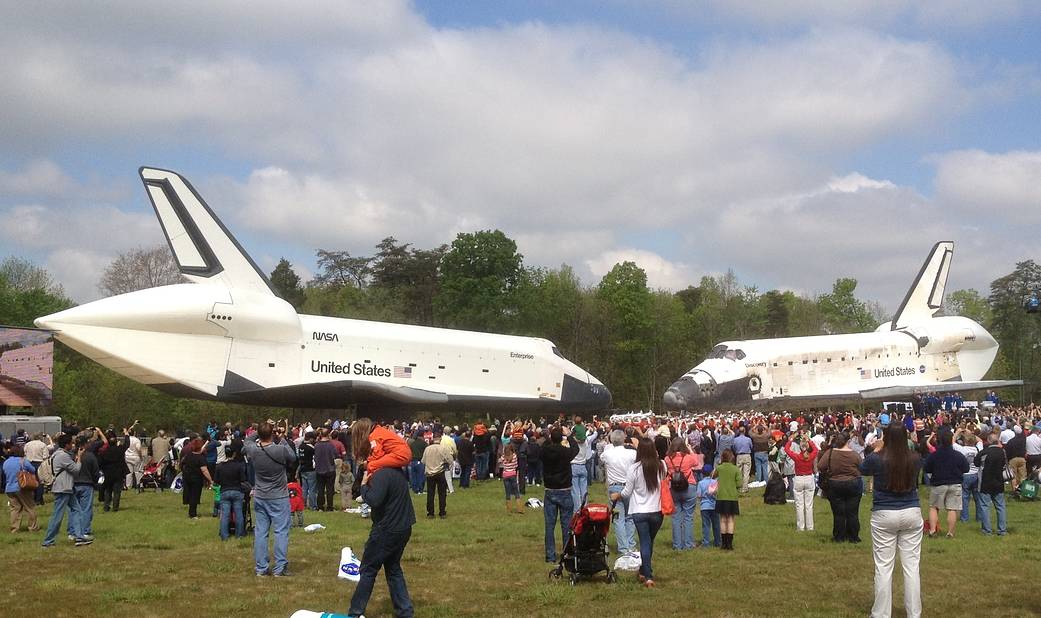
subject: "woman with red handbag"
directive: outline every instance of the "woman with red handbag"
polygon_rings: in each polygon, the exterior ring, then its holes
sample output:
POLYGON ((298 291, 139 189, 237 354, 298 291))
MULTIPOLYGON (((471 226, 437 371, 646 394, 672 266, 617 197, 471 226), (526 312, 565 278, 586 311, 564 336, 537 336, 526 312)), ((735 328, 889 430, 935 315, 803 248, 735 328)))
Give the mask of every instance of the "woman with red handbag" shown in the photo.
POLYGON ((37 515, 35 508, 34 493, 38 483, 34 466, 25 458, 22 445, 14 444, 11 449, 11 455, 3 464, 3 470, 6 481, 5 486, 5 492, 8 496, 11 513, 11 533, 18 532, 21 526, 22 519, 28 518, 28 530, 32 532, 38 530, 37 515))

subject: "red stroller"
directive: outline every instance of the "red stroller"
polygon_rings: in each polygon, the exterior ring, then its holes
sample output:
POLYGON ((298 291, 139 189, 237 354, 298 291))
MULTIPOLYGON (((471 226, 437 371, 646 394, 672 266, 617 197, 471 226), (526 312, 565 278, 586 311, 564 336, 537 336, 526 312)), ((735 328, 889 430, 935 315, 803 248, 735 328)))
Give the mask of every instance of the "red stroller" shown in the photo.
POLYGON ((585 504, 572 519, 567 540, 558 566, 549 573, 550 578, 560 578, 564 570, 569 571, 569 584, 574 585, 580 577, 591 577, 601 572, 606 572, 606 582, 613 583, 617 581, 616 573, 609 567, 608 561, 609 553, 607 545, 607 539, 610 528, 611 510, 607 504, 585 504))

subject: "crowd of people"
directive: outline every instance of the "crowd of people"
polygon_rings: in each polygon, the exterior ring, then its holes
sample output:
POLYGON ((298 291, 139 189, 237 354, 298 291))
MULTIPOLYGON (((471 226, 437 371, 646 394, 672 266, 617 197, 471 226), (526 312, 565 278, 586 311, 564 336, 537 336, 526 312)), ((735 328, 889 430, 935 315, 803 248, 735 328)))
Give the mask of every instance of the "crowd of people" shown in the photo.
POLYGON ((377 572, 384 568, 396 612, 410 616, 411 606, 400 561, 416 517, 408 494, 425 495, 426 517, 448 518, 448 495, 494 478, 502 483, 506 512, 524 514, 523 498, 531 488, 541 488, 546 562, 558 562, 572 519, 586 502, 609 503, 618 555, 639 558, 639 581, 654 587, 653 554, 657 533, 670 515, 672 550, 735 549, 736 522, 751 487, 764 487, 764 502, 794 505, 794 527, 799 534, 815 531, 814 497, 824 497, 832 508, 832 541, 861 543, 860 502, 869 493, 872 502, 870 530, 876 572, 874 615, 889 615, 893 566, 899 554, 905 578, 905 606, 909 615, 921 615, 917 565, 923 536, 955 538, 958 523, 968 522, 972 505, 982 534, 1006 535, 1006 480, 1013 496, 1036 479, 1041 463, 1041 408, 962 410, 937 397, 937 406, 904 413, 762 414, 738 411, 673 418, 629 414, 612 417, 499 420, 452 426, 434 420, 377 424, 365 418, 350 422, 331 419, 320 425, 269 421, 236 426, 211 422, 200 432, 161 433, 142 441, 136 423, 122 430, 69 426, 56 437, 20 433, 3 441, 3 479, 11 510, 11 530, 39 530, 36 512, 48 485, 55 502, 41 545, 54 546, 66 515, 68 539, 77 546, 91 544, 95 494, 105 511, 119 511, 121 491, 138 489, 149 482, 162 490, 176 474, 188 516, 197 521, 206 487, 214 490, 213 512, 222 539, 254 533, 255 574, 289 576, 289 528, 304 525, 304 512, 341 509, 370 515, 374 526, 362 560, 362 579, 351 605, 352 616, 363 612, 377 572), (928 518, 921 516, 918 486, 929 488, 928 518), (605 488, 591 494, 590 484, 601 482, 605 488))

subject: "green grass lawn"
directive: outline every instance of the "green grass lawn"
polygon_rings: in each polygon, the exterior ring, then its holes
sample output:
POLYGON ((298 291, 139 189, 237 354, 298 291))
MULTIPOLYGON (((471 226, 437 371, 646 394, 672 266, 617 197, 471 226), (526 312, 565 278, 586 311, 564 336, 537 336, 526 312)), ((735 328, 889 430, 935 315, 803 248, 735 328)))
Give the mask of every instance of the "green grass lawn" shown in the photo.
MULTIPOLYGON (((426 520, 424 496, 414 497, 419 519, 402 563, 418 616, 565 615, 648 615, 655 611, 674 616, 865 616, 871 610, 873 569, 868 523, 870 495, 862 502, 863 539, 859 546, 830 544, 831 513, 825 500, 816 499, 816 532, 796 534, 793 506, 765 506, 759 490, 742 499, 734 552, 711 550, 672 552, 668 517, 657 540, 654 564, 657 588, 649 591, 637 585, 633 574, 621 573, 619 583, 547 581, 549 566, 543 562, 543 520, 541 510, 513 516, 504 513, 501 482, 490 482, 449 496, 447 520, 426 520)), ((62 535, 56 548, 41 549, 42 533, 3 534, 2 550, 6 587, 3 616, 50 615, 60 607, 67 616, 288 616, 296 609, 345 612, 354 585, 335 578, 341 546, 363 548, 370 521, 342 512, 307 514, 306 523, 320 522, 328 528, 313 534, 293 528, 289 553, 292 579, 257 578, 253 575, 251 539, 220 542, 215 518, 188 521, 179 494, 125 494, 120 513, 95 512, 95 544, 77 549, 62 535)), ((957 539, 925 539, 921 567, 925 616, 961 615, 983 611, 992 616, 1041 615, 1041 603, 1036 592, 1041 573, 1041 503, 1009 503, 1009 536, 984 538, 974 521, 959 528, 957 539)), ((369 617, 393 615, 382 575, 366 613, 369 617)), ((894 597, 902 600, 902 585, 897 566, 894 597)), ((605 492, 598 483, 590 491, 596 500, 605 492)), ((40 526, 45 526, 50 505, 41 510, 40 526)), ((539 488, 529 488, 528 496, 542 497, 539 488)))

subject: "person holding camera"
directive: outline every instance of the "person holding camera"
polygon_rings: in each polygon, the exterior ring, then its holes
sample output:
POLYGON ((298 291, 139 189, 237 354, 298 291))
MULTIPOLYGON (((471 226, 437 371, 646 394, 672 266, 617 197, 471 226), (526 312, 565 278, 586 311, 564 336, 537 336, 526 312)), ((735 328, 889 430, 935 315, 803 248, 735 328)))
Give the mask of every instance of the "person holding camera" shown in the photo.
POLYGON ((892 574, 898 552, 904 576, 904 604, 908 618, 919 618, 922 613, 919 565, 923 530, 923 521, 917 487, 917 481, 921 460, 917 453, 910 447, 906 428, 902 424, 894 423, 886 427, 882 437, 875 441, 873 452, 867 456, 861 466, 862 475, 875 477, 875 489, 873 493, 871 521, 872 547, 875 568, 874 581, 874 599, 871 616, 878 618, 890 616, 892 611, 892 574))
POLYGON ((139 486, 140 477, 143 473, 143 468, 144 462, 141 452, 141 440, 136 436, 137 432, 136 428, 140 421, 136 419, 130 427, 124 429, 124 434, 127 439, 128 446, 125 453, 125 460, 128 471, 125 481, 125 488, 136 488, 140 494, 142 490, 139 486))
POLYGON ((125 457, 128 446, 127 439, 118 440, 114 431, 110 428, 105 435, 105 444, 99 451, 99 460, 102 474, 104 478, 101 488, 101 497, 104 512, 114 511, 119 512, 121 494, 128 471, 125 457))
MULTIPOLYGON (((56 439, 56 449, 51 462, 54 475, 51 491, 55 497, 54 505, 42 546, 47 547, 53 546, 65 515, 69 510, 69 517, 75 517, 70 507, 74 501, 74 477, 80 470, 79 457, 82 450, 77 450, 73 443, 73 436, 62 432, 56 439)), ((89 545, 91 540, 76 538, 75 542, 76 546, 89 545)))
POLYGON ((188 506, 188 517, 192 520, 199 520, 197 511, 204 485, 212 485, 213 481, 208 469, 204 452, 206 441, 199 436, 190 441, 185 450, 189 451, 181 458, 181 468, 183 484, 184 503, 188 506))
POLYGON ((694 514, 697 501, 695 470, 700 470, 702 466, 700 455, 691 452, 686 440, 680 435, 671 440, 665 461, 670 480, 672 494, 676 510, 672 517, 672 546, 674 550, 691 550, 695 549, 694 534, 694 514))
POLYGON ((544 488, 545 560, 550 563, 558 561, 554 535, 554 529, 559 519, 563 547, 566 543, 568 529, 576 507, 573 500, 572 489, 572 460, 578 455, 580 448, 578 443, 567 426, 554 425, 550 433, 550 440, 543 446, 541 455, 543 468, 544 488))
POLYGON ((953 433, 950 428, 945 426, 930 437, 929 442, 937 441, 936 449, 924 460, 924 470, 929 476, 930 493, 929 528, 929 537, 933 539, 939 531, 939 512, 941 508, 946 511, 947 527, 946 538, 954 538, 956 523, 963 505, 962 490, 964 474, 969 473, 970 467, 965 457, 953 448, 953 433))
POLYGON ((797 531, 814 531, 813 501, 816 490, 816 482, 814 476, 814 467, 818 449, 816 443, 810 439, 807 431, 802 431, 798 437, 798 452, 794 447, 794 440, 790 437, 784 448, 786 455, 791 459, 795 469, 794 485, 796 518, 797 531))
POLYGON ((92 444, 92 438, 105 438, 99 429, 91 427, 86 430, 75 438, 75 443, 80 453, 79 462, 81 467, 74 476, 73 483, 73 490, 74 500, 69 523, 70 534, 75 538, 93 540, 92 528, 94 491, 101 474, 101 469, 92 444))
POLYGON ((847 432, 838 432, 832 438, 830 447, 819 459, 818 465, 821 478, 826 480, 827 488, 826 495, 833 513, 833 531, 832 540, 837 543, 844 542, 861 543, 860 535, 859 509, 863 490, 862 477, 859 467, 862 461, 861 456, 851 448, 852 440, 847 432))
POLYGON ((288 552, 291 517, 288 486, 287 469, 296 462, 296 452, 289 440, 283 438, 280 430, 276 436, 275 422, 269 420, 260 424, 256 433, 243 442, 245 453, 254 468, 253 506, 255 539, 254 544, 255 573, 258 577, 267 575, 269 566, 268 547, 269 536, 274 536, 274 565, 271 572, 276 578, 288 575, 288 552))

